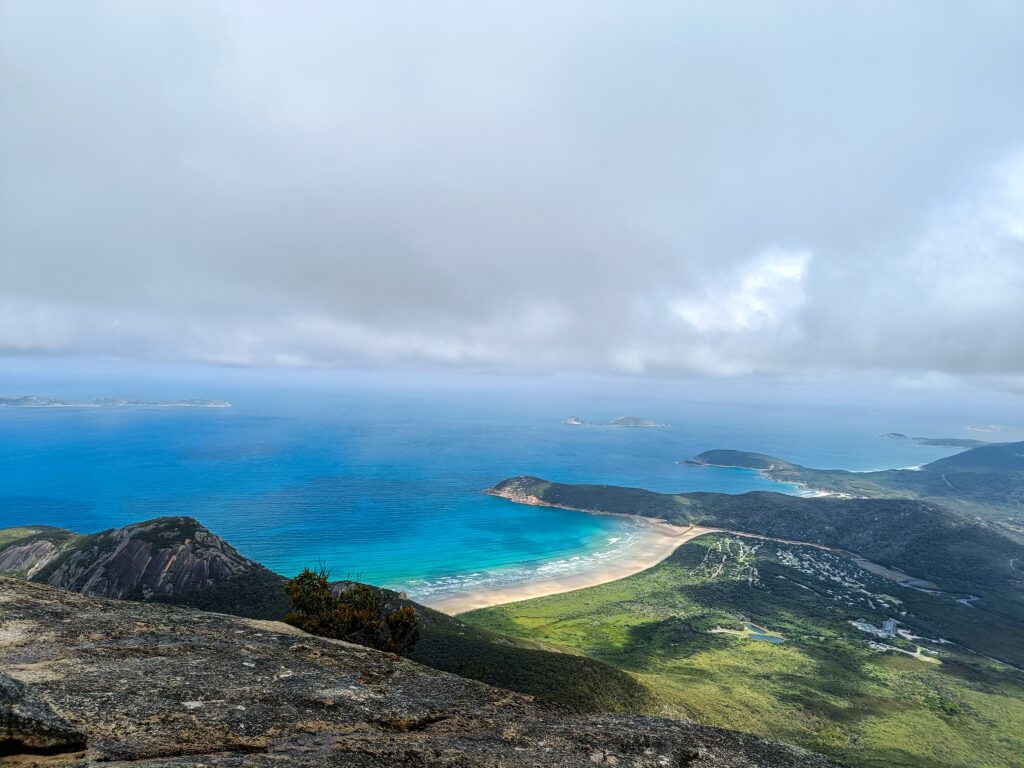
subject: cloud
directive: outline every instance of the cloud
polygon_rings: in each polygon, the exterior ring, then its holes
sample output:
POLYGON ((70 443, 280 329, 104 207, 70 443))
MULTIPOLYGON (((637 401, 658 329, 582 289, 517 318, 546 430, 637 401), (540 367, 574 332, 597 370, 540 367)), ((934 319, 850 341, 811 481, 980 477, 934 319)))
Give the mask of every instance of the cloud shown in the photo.
POLYGON ((1024 241, 1021 224, 1024 208, 1024 151, 1010 153, 990 171, 985 184, 970 197, 935 206, 925 220, 922 230, 904 246, 892 245, 875 258, 841 264, 823 294, 832 298, 828 305, 817 305, 804 321, 825 330, 817 336, 814 352, 822 356, 830 355, 825 346, 831 339, 845 344, 840 351, 849 367, 869 366, 952 373, 1018 374, 1024 370, 1024 339, 1018 331, 1024 298, 1024 241))
POLYGON ((672 313, 698 333, 722 332, 731 333, 772 332, 803 306, 806 300, 803 284, 811 254, 805 251, 791 252, 771 248, 731 272, 705 291, 705 296, 696 299, 680 298, 673 301, 670 308, 672 313))
POLYGON ((723 4, 570 2, 499 7, 441 1, 430 6, 303 1, 289 6, 182 0, 149 3, 11 0, 0 12, 0 354, 69 353, 131 359, 195 360, 232 365, 413 366, 668 375, 884 370, 899 376, 1024 376, 1018 307, 1023 305, 1024 158, 1024 7, 1007 1, 964 7, 915 1, 877 9, 808 3, 723 4))

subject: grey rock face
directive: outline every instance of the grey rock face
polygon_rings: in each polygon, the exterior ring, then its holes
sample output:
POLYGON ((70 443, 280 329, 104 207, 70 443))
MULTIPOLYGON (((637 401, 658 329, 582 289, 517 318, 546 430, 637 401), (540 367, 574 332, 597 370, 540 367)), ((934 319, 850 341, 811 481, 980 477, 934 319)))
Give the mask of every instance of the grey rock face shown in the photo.
POLYGON ((0 670, 25 684, 61 718, 84 733, 89 747, 83 757, 51 758, 57 765, 156 766, 391 766, 450 767, 485 766, 519 768, 530 766, 672 768, 835 768, 839 763, 798 749, 723 730, 659 718, 627 715, 575 716, 522 695, 496 689, 359 646, 309 636, 289 626, 154 604, 112 601, 83 596, 24 581, 0 578, 0 670))
POLYGON ((256 565, 190 517, 165 517, 85 536, 64 532, 47 534, 11 544, 0 551, 0 572, 16 572, 36 581, 94 596, 147 599, 156 596, 179 595, 229 579, 256 565))
POLYGON ((29 578, 57 555, 59 544, 51 539, 38 538, 30 540, 23 544, 14 544, 0 551, 0 573, 11 572, 21 573, 29 578))

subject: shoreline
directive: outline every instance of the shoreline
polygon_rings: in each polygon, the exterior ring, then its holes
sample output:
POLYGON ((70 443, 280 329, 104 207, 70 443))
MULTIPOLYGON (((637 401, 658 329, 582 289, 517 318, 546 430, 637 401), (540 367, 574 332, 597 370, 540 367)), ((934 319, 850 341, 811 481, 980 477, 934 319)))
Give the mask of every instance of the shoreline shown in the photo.
MULTIPOLYGON (((895 572, 866 560, 855 553, 816 543, 797 541, 715 527, 692 525, 680 526, 661 518, 653 518, 631 513, 612 512, 554 504, 531 495, 498 492, 487 488, 483 493, 520 504, 553 508, 593 515, 629 518, 650 533, 638 547, 642 550, 576 573, 490 588, 481 588, 443 598, 419 600, 421 604, 450 615, 579 590, 626 578, 654 567, 665 560, 684 544, 702 535, 720 533, 792 545, 812 547, 853 559, 863 568, 865 563, 875 567, 866 569, 891 580, 895 572)), ((853 497, 847 494, 813 488, 802 482, 786 481, 800 489, 798 496, 806 498, 835 497, 853 497)), ((703 464, 756 472, 767 479, 778 482, 767 474, 768 470, 732 466, 703 464)))
POLYGON ((855 553, 830 546, 714 527, 693 525, 680 526, 659 518, 650 518, 635 514, 590 510, 547 503, 533 496, 512 497, 496 493, 491 494, 512 502, 534 506, 543 506, 594 515, 628 518, 638 523, 649 531, 650 536, 640 545, 643 551, 581 572, 497 587, 476 589, 465 593, 439 599, 417 601, 425 606, 453 616, 474 610, 579 590, 626 578, 654 567, 665 560, 684 544, 703 535, 719 533, 798 546, 808 546, 852 559, 858 566, 892 581, 900 581, 914 577, 897 569, 878 565, 855 553))
POLYGON ((782 480, 773 476, 774 466, 767 468, 758 468, 735 465, 726 465, 688 459, 677 462, 680 464, 692 466, 743 470, 756 473, 758 477, 769 482, 781 485, 792 485, 798 490, 793 495, 802 498, 856 498, 852 494, 813 487, 803 480, 782 480))
POLYGON ((679 546, 695 538, 719 530, 700 526, 678 526, 665 521, 629 514, 572 510, 584 513, 629 518, 641 524, 648 533, 639 545, 640 551, 577 573, 477 590, 441 599, 420 601, 423 605, 450 615, 455 615, 473 610, 583 589, 622 579, 656 566, 674 553, 679 546))

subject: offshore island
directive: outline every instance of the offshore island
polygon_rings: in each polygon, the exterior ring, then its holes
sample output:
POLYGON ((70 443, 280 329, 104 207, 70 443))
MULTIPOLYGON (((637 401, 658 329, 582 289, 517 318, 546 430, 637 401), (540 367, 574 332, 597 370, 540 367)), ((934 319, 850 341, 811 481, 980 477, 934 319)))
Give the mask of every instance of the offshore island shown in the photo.
POLYGON ((659 422, 653 419, 633 416, 623 416, 604 422, 590 422, 576 416, 572 416, 563 420, 562 423, 569 426, 605 426, 635 428, 664 428, 670 425, 659 422))
POLYGON ((228 408, 233 406, 226 400, 204 399, 181 399, 161 401, 148 401, 132 399, 110 398, 98 398, 90 400, 66 400, 35 396, 19 396, 17 397, 0 397, 0 408, 133 408, 228 408))

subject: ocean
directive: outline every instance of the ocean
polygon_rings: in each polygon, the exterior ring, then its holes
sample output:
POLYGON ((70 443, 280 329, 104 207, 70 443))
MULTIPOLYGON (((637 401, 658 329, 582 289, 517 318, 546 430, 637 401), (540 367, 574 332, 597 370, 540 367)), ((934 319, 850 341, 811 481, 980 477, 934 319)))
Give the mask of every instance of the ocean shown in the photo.
POLYGON ((569 572, 615 555, 636 541, 636 523, 623 519, 518 505, 480 493, 506 477, 527 473, 557 481, 631 485, 658 491, 796 491, 795 487, 768 482, 749 470, 683 466, 679 461, 709 448, 734 448, 769 453, 810 466, 861 470, 918 465, 956 451, 879 437, 894 430, 916 436, 1024 439, 1019 433, 996 436, 966 429, 974 423, 1022 420, 1016 402, 950 401, 908 394, 903 400, 809 401, 802 391, 730 393, 727 387, 639 387, 631 383, 508 381, 468 376, 285 375, 207 374, 190 376, 30 375, 20 370, 4 378, 0 395, 30 394, 71 399, 111 396, 145 399, 224 398, 232 408, 0 409, 0 527, 44 524, 91 532, 163 515, 190 515, 231 542, 244 554, 287 576, 323 562, 337 579, 349 577, 408 591, 413 598, 434 599, 478 588, 569 572), (566 416, 604 422, 625 415, 654 418, 671 426, 656 429, 563 425, 566 416))

